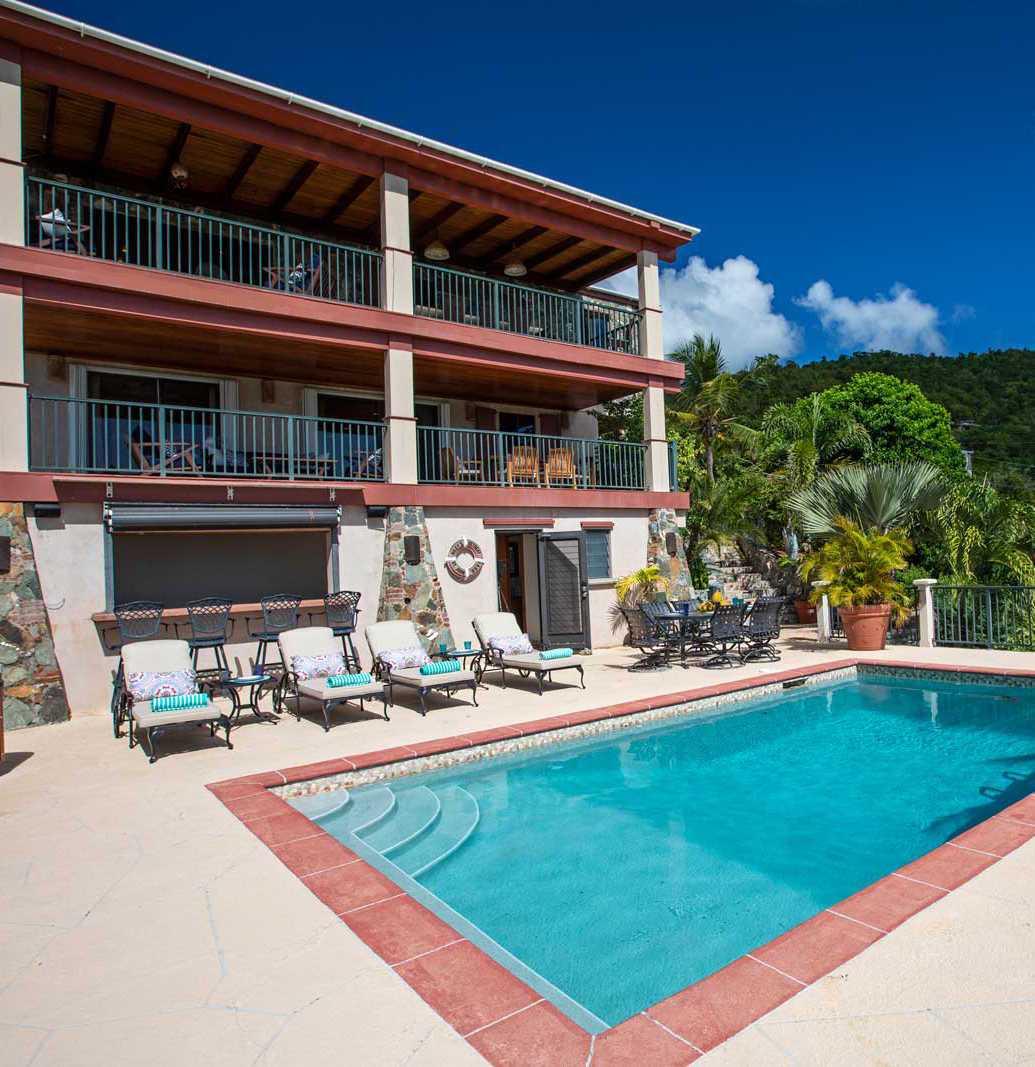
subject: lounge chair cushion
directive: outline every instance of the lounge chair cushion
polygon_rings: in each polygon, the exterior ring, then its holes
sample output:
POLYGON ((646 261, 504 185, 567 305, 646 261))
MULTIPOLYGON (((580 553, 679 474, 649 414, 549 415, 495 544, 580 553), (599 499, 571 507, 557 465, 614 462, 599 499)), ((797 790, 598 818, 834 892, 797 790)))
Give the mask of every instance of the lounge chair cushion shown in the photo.
MULTIPOLYGON (((296 627, 278 635, 278 643, 283 663, 291 664, 296 657, 308 657, 341 656, 342 650, 340 642, 329 627, 323 626, 296 627)), ((342 660, 342 665, 335 673, 343 673, 345 664, 342 660)))
POLYGON ((383 651, 380 656, 381 661, 392 670, 396 670, 415 667, 419 668, 431 664, 430 658, 422 646, 414 646, 383 651))
POLYGON ((215 700, 204 707, 192 708, 173 711, 156 712, 152 710, 150 700, 134 702, 131 711, 136 727, 147 728, 198 722, 210 722, 233 712, 229 701, 215 700))
POLYGON ((334 652, 304 655, 295 655, 292 660, 292 670, 297 680, 302 681, 317 678, 324 678, 341 675, 345 672, 345 664, 343 654, 339 651, 334 652))
POLYGON ((327 679, 313 679, 298 683, 297 688, 300 695, 324 702, 342 702, 355 700, 368 697, 383 697, 385 690, 383 683, 373 681, 368 684, 333 687, 327 684, 327 679))
POLYGON ((463 669, 440 675, 422 675, 419 667, 410 667, 390 671, 390 677, 393 682, 416 688, 423 688, 444 687, 448 685, 456 685, 473 682, 475 678, 473 671, 463 669))
POLYGON ((496 636, 489 639, 489 648, 503 655, 516 654, 525 654, 533 652, 533 647, 527 633, 519 636, 496 636))
POLYGON ((522 631, 513 613, 503 612, 493 612, 476 615, 471 622, 483 648, 488 649, 492 639, 501 637, 518 638, 522 636, 522 631))
POLYGON ((365 630, 365 636, 372 655, 376 658, 386 651, 409 648, 424 647, 412 620, 398 619, 368 624, 365 630))
POLYGON ((526 669, 538 673, 542 673, 581 665, 582 661, 580 657, 572 655, 566 658, 559 658, 547 660, 542 659, 539 653, 532 653, 523 655, 503 656, 502 661, 504 666, 519 669, 526 669))
POLYGON ((135 700, 150 700, 155 698, 180 696, 195 693, 197 686, 196 675, 192 667, 176 671, 135 671, 127 674, 127 687, 135 700))

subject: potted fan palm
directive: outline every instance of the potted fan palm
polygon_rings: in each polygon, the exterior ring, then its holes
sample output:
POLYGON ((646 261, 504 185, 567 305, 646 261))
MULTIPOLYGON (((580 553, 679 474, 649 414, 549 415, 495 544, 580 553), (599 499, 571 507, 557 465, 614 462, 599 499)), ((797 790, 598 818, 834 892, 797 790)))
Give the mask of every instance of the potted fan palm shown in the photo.
POLYGON ((801 562, 802 579, 827 583, 824 588, 815 588, 810 599, 816 604, 825 591, 831 605, 839 608, 849 649, 860 651, 876 651, 884 648, 892 614, 901 622, 908 614, 905 589, 894 577, 907 566, 905 556, 913 549, 910 541, 899 531, 882 532, 876 528, 865 530, 853 520, 841 517, 833 521, 833 535, 801 562))

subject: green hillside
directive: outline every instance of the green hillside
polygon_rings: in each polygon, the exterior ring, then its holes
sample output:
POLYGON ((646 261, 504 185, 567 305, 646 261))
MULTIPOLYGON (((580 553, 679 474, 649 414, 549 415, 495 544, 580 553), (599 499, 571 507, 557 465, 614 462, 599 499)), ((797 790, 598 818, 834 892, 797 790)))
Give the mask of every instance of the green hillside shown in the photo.
POLYGON ((799 365, 792 361, 772 368, 766 388, 744 392, 742 402, 745 421, 757 426, 764 410, 773 403, 787 401, 835 386, 861 372, 878 371, 915 383, 929 399, 947 407, 962 448, 973 450, 976 470, 1012 468, 1035 477, 1035 350, 1011 349, 949 357, 907 355, 891 352, 863 353, 799 365))

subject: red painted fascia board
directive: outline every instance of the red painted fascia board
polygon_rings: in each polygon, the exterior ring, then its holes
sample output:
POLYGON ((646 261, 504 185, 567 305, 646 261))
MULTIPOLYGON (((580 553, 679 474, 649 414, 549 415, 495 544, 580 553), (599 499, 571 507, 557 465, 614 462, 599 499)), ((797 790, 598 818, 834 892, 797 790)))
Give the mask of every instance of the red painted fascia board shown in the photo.
MULTIPOLYGON (((688 493, 457 486, 343 482, 293 482, 244 479, 224 480, 198 478, 27 472, 0 472, 0 500, 18 501, 99 502, 105 501, 226 503, 232 487, 234 503, 330 503, 359 506, 373 505, 471 508, 477 511, 499 508, 629 511, 644 511, 664 507, 684 511, 689 505, 688 493)), ((506 519, 508 526, 519 520, 506 519)))
POLYGON ((489 529, 501 527, 510 527, 521 526, 541 528, 552 528, 555 524, 555 520, 551 518, 544 518, 515 517, 511 518, 505 518, 483 519, 483 527, 489 529))
POLYGON ((174 324, 179 321, 260 334, 272 332, 287 338, 383 350, 391 344, 409 345, 415 354, 445 361, 481 362, 555 376, 630 388, 632 392, 651 384, 677 392, 686 371, 680 363, 623 354, 356 305, 340 303, 14 245, 0 244, 0 270, 8 273, 0 282, 22 287, 26 301, 146 317, 174 324))
POLYGON ((0 12, 0 35, 21 45, 24 75, 252 141, 273 145, 298 154, 369 175, 379 175, 389 159, 408 168, 415 186, 446 195, 442 182, 453 182, 456 196, 492 211, 495 202, 509 214, 630 250, 651 249, 669 261, 692 236, 654 221, 623 215, 620 211, 492 169, 487 169, 434 148, 419 145, 297 105, 291 106, 260 92, 197 73, 94 38, 77 36, 65 29, 6 9, 0 12))

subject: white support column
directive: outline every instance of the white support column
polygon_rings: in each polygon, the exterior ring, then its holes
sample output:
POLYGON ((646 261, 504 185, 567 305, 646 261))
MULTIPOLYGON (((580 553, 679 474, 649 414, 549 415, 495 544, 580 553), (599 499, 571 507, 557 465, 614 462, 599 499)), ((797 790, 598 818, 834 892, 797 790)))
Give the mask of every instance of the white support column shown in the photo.
MULTIPOLYGON (((641 315, 639 338, 641 355, 655 359, 664 359, 658 264, 656 252, 640 251, 637 255, 638 305, 641 315)), ((647 490, 668 492, 671 488, 669 473, 668 448, 664 409, 664 392, 662 386, 651 384, 644 392, 644 440, 648 446, 645 469, 647 490)))
POLYGON ((817 633, 819 641, 831 641, 833 630, 829 599, 826 592, 826 587, 831 583, 823 581, 814 583, 814 588, 819 588, 823 590, 820 600, 817 606, 817 633))
MULTIPOLYGON (((417 484, 417 441, 414 405, 413 360, 409 345, 392 345, 384 354, 385 435, 385 478, 390 483, 417 484)), ((384 171, 380 184, 381 233, 383 258, 382 290, 384 310, 413 315, 412 255, 410 241, 408 178, 384 171)))
POLYGON ((417 484, 417 441, 414 403, 412 351, 407 347, 391 347, 386 351, 384 360, 385 404, 385 478, 388 483, 417 484))
POLYGON ((413 314, 412 252, 410 242, 409 207, 409 193, 408 178, 384 171, 380 183, 381 238, 383 257, 382 290, 384 310, 413 314))
POLYGON ((936 642, 936 634, 933 595, 933 587, 938 584, 936 579, 917 579, 913 583, 917 591, 917 610, 919 629, 919 646, 927 648, 935 647, 936 642))
MULTIPOLYGON (((0 471, 24 471, 28 469, 26 390, 24 384, 23 306, 20 285, 0 285, 0 471)), ((24 169, 21 163, 21 64, 0 57, 0 242, 18 245, 24 244, 24 169)))

